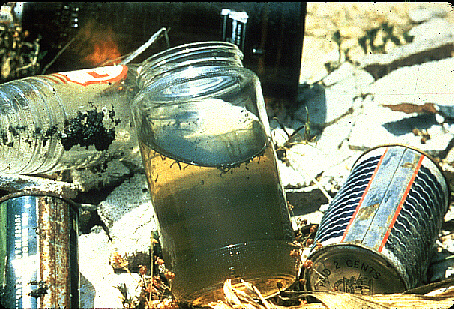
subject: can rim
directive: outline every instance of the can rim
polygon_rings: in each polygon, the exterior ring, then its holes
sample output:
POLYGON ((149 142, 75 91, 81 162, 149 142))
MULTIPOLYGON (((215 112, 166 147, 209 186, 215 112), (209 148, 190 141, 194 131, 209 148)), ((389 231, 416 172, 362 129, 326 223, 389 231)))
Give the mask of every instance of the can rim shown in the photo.
POLYGON ((46 196, 58 198, 69 204, 76 212, 79 212, 80 206, 81 205, 68 198, 60 194, 58 194, 53 192, 49 192, 38 190, 28 189, 22 191, 10 193, 1 197, 0 198, 0 204, 4 202, 13 198, 16 198, 26 196, 46 196))
MULTIPOLYGON (((329 254, 331 250, 341 249, 341 247, 349 247, 352 249, 357 249, 362 250, 373 257, 376 257, 375 262, 381 264, 385 264, 389 271, 395 274, 399 278, 405 289, 404 292, 410 289, 408 279, 406 276, 405 272, 403 273, 399 270, 397 265, 387 256, 380 252, 376 252, 365 246, 359 243, 336 243, 325 246, 310 253, 307 260, 311 260, 315 264, 316 260, 326 254, 329 254)), ((310 269, 304 269, 304 278, 306 278, 307 288, 311 289, 309 277, 309 273, 310 269)))
POLYGON ((383 144, 375 146, 365 151, 357 158, 353 164, 353 167, 356 166, 357 162, 364 156, 374 150, 379 148, 388 147, 402 147, 410 149, 416 151, 420 153, 429 159, 435 166, 439 171, 442 176, 447 188, 447 193, 448 199, 447 203, 448 205, 448 209, 451 202, 451 189, 450 184, 446 176, 439 163, 435 160, 433 156, 432 156, 426 152, 421 150, 416 147, 404 144, 396 143, 393 143, 389 144, 383 144))

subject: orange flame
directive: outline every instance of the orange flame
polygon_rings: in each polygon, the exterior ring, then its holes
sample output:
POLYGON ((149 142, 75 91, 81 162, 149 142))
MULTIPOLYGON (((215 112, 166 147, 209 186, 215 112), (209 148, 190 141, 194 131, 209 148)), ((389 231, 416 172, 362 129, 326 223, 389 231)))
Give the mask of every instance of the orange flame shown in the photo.
POLYGON ((85 57, 84 60, 87 61, 96 66, 106 63, 113 64, 119 64, 121 55, 115 42, 111 41, 100 42, 95 44, 93 53, 90 54, 85 57))
POLYGON ((76 48, 81 56, 85 54, 87 55, 82 60, 93 66, 99 66, 107 64, 111 65, 120 63, 121 54, 115 41, 116 37, 114 31, 109 27, 103 27, 91 19, 85 26, 81 28, 77 36, 76 48))

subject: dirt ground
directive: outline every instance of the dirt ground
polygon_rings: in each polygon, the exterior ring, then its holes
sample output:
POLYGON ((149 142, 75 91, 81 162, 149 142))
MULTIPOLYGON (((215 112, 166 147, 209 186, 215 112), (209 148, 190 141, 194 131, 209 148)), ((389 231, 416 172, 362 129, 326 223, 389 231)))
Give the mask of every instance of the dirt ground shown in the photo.
MULTIPOLYGON (((444 18, 454 23, 454 11, 450 3, 426 3, 408 2, 386 3, 362 2, 320 3, 308 2, 303 45, 300 83, 312 83, 318 81, 328 73, 325 64, 329 62, 341 61, 345 60, 345 50, 353 61, 358 61, 366 55, 357 40, 365 36, 368 30, 381 27, 386 23, 393 28, 396 37, 401 37, 417 23, 410 19, 410 13, 421 7, 450 12, 444 18), (340 43, 341 54, 339 52, 339 46, 333 36, 338 30, 341 36, 340 43)), ((392 47, 390 42, 387 49, 392 47)))

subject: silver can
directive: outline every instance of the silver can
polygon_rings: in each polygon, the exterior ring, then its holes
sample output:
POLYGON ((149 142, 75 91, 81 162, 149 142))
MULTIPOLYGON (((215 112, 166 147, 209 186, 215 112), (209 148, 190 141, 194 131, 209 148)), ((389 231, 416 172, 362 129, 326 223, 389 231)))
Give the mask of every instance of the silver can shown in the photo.
POLYGON ((2 307, 11 308, 79 308, 78 231, 78 207, 69 200, 54 196, 50 193, 35 193, 20 192, 10 194, 0 198, 0 302, 2 307))
POLYGON ((438 236, 444 216, 449 206, 449 186, 440 169, 434 161, 421 151, 403 145, 387 145, 369 150, 358 159, 345 183, 332 201, 323 217, 315 238, 314 245, 308 258, 311 262, 304 273, 309 289, 316 290, 341 291, 351 293, 371 294, 380 293, 398 293, 425 283, 435 241, 438 236))

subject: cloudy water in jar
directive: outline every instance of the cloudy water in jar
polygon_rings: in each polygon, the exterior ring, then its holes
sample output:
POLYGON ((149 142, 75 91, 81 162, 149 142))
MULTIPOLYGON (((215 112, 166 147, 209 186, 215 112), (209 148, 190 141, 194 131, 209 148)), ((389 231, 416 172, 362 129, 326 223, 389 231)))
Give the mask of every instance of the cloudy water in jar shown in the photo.
POLYGON ((220 100, 209 99, 204 102, 189 103, 184 105, 184 113, 181 107, 174 109, 177 114, 169 113, 158 118, 159 126, 154 119, 154 126, 161 129, 152 131, 148 121, 143 121, 139 141, 153 204, 158 218, 165 261, 176 276, 172 283, 173 292, 181 298, 214 300, 226 279, 242 278, 254 284, 265 294, 277 292, 279 287, 288 286, 294 278, 295 264, 289 255, 292 235, 288 212, 277 169, 274 152, 259 118, 245 109, 220 100))
POLYGON ((295 262, 290 256, 292 233, 288 212, 277 172, 275 157, 271 145, 249 160, 231 167, 206 167, 177 161, 157 152, 141 140, 140 144, 153 205, 159 221, 161 241, 166 264, 176 275, 172 283, 172 289, 178 298, 189 299, 205 298, 212 301, 219 292, 226 279, 241 278, 257 286, 264 295, 271 294, 292 283, 295 278, 295 262))

